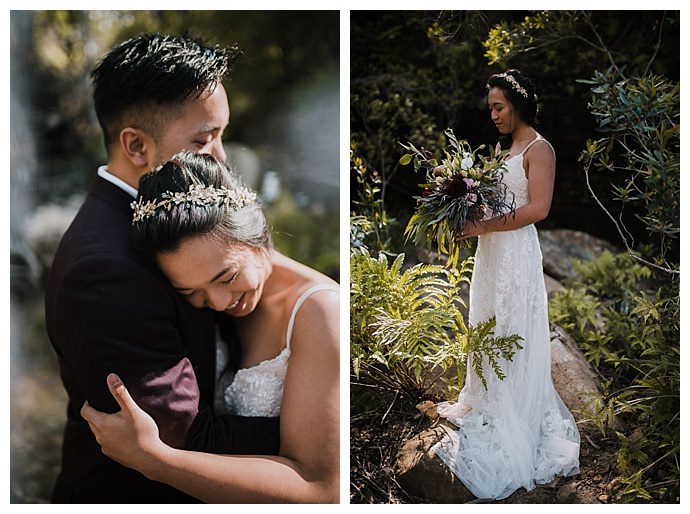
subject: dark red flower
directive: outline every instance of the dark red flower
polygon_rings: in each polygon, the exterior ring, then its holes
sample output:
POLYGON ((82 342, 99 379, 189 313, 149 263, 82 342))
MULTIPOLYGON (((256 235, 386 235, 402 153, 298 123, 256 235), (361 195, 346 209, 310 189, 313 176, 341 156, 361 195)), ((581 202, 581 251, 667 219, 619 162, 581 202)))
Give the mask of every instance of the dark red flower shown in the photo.
POLYGON ((456 175, 445 183, 444 193, 453 198, 460 198, 465 195, 468 191, 468 187, 463 179, 462 175, 456 175))

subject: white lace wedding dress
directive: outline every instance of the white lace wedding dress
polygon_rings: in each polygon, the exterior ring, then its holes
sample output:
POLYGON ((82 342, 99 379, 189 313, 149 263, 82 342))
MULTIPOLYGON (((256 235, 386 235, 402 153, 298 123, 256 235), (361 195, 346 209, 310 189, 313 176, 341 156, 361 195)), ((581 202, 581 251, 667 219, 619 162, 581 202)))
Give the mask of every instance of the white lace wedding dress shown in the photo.
MULTIPOLYGON (((516 230, 483 234, 479 238, 470 292, 469 321, 473 324, 496 315, 495 335, 518 334, 524 338, 520 343, 525 349, 517 350, 512 362, 499 359, 499 365, 507 377, 500 381, 488 364, 484 366, 487 390, 468 362, 466 382, 456 403, 439 404, 439 414, 460 428, 450 432, 432 449, 477 498, 504 499, 521 487, 531 491, 537 484, 549 483, 556 475, 570 476, 579 473, 579 434, 574 420, 553 386, 551 374, 550 333, 541 252, 536 229, 532 224, 516 230)), ((515 195, 515 208, 528 204, 528 183, 523 166, 523 156, 532 144, 542 138, 538 136, 521 153, 509 159, 503 181, 515 195)))
POLYGON ((286 335, 286 346, 277 356, 263 361, 253 366, 236 370, 225 370, 227 363, 227 347, 223 341, 218 338, 217 345, 217 376, 222 375, 218 381, 218 392, 215 404, 217 412, 249 417, 280 417, 284 383, 291 351, 290 342, 296 314, 306 299, 314 293, 323 290, 338 291, 332 285, 316 285, 303 292, 295 303, 288 323, 286 335), (221 374, 224 369, 226 373, 221 374))

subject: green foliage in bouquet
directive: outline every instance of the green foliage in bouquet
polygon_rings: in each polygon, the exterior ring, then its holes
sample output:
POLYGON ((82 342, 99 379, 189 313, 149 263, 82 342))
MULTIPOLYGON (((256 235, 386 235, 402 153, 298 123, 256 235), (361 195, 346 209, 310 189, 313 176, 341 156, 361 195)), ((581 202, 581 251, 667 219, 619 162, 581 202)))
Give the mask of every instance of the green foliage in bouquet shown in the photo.
POLYGON ((567 289, 555 295, 548 306, 551 321, 561 326, 575 337, 589 360, 604 380, 605 394, 594 406, 593 420, 604 434, 612 431, 621 445, 617 452, 619 487, 615 492, 619 501, 632 502, 648 501, 676 502, 679 496, 680 416, 680 320, 678 279, 640 264, 626 253, 614 255, 605 251, 600 257, 591 261, 575 263, 578 276, 569 281, 567 289))
POLYGON ((450 380, 460 388, 464 379, 467 356, 471 353, 477 354, 473 360, 477 374, 484 380, 484 371, 480 354, 485 355, 490 365, 499 377, 503 376, 496 360, 498 355, 511 360, 520 336, 494 337, 492 333, 496 320, 489 320, 474 327, 467 327, 459 307, 465 304, 458 294, 459 287, 469 280, 473 258, 466 259, 457 270, 436 265, 418 264, 403 271, 404 255, 400 255, 389 265, 387 257, 382 253, 375 259, 364 249, 351 252, 351 340, 350 344, 352 372, 357 381, 401 393, 416 400, 424 396, 432 387, 440 382, 447 389, 449 379, 442 373, 455 365, 455 374, 450 380))
POLYGON ((467 223, 480 221, 488 212, 493 216, 505 215, 514 210, 514 198, 502 182, 502 173, 506 166, 503 159, 507 151, 496 154, 493 147, 489 145, 489 156, 477 153, 486 147, 484 144, 473 150, 465 140, 458 140, 451 129, 446 129, 445 134, 449 142, 449 149, 444 151, 444 158, 438 159, 424 148, 418 149, 413 143, 401 144, 408 152, 399 159, 402 165, 413 163, 415 171, 424 168, 427 182, 421 185, 423 191, 421 196, 416 196, 417 206, 405 230, 406 238, 419 246, 423 245, 430 249, 435 248, 441 253, 448 256, 448 266, 457 265, 461 249, 470 246, 467 240, 457 241, 456 237, 467 223))

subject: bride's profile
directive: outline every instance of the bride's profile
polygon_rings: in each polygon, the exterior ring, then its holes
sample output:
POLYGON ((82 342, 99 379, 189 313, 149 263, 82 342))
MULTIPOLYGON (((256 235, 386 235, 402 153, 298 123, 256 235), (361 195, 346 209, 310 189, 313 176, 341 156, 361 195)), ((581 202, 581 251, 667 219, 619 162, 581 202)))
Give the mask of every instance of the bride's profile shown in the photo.
POLYGON ((339 378, 338 285, 332 279, 277 252, 272 246, 269 230, 255 193, 241 184, 239 178, 213 156, 182 152, 141 179, 137 200, 133 204, 133 235, 135 243, 151 255, 173 287, 195 307, 208 307, 233 318, 241 343, 240 364, 227 375, 218 400, 224 411, 241 416, 280 417, 280 454, 276 457, 219 455, 175 449, 161 441, 155 420, 138 407, 117 375, 108 375, 108 387, 122 409, 116 414, 104 414, 87 404, 81 409, 105 455, 155 481, 163 482, 206 502, 337 502, 339 493, 339 378))
POLYGON ((502 381, 493 373, 486 373, 486 389, 468 362, 465 384, 456 402, 439 404, 439 413, 459 428, 449 432, 434 448, 435 452, 477 498, 504 499, 521 487, 531 491, 537 484, 549 483, 558 475, 570 476, 579 473, 579 434, 573 417, 554 388, 551 376, 551 359, 547 301, 538 236, 534 223, 547 217, 552 201, 556 159, 554 148, 534 128, 538 108, 537 96, 530 80, 517 69, 490 76, 487 85, 488 105, 492 121, 502 136, 498 145, 508 152, 503 180, 515 199, 515 212, 509 216, 487 217, 475 224, 469 223, 457 237, 463 239, 479 236, 470 291, 469 320, 472 325, 495 316, 495 335, 517 334, 522 337, 521 346, 511 361, 498 359, 506 378, 502 381))

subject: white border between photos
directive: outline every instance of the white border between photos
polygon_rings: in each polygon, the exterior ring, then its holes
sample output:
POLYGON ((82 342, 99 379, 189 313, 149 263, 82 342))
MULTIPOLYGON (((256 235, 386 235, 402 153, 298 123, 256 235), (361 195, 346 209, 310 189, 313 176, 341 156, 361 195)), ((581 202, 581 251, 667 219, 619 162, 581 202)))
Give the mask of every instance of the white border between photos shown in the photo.
POLYGON ((341 353, 340 370, 341 376, 340 399, 340 504, 349 504, 350 479, 350 404, 349 371, 350 353, 349 349, 350 337, 349 283, 350 275, 349 245, 350 237, 349 217, 350 203, 349 165, 349 151, 350 141, 349 134, 350 58, 349 45, 350 23, 349 11, 344 14, 341 10, 340 19, 340 165, 340 288, 341 295, 340 310, 340 345, 341 353))

